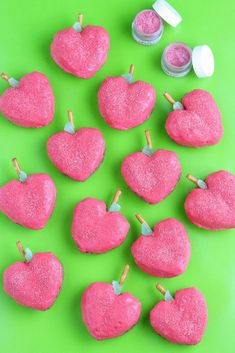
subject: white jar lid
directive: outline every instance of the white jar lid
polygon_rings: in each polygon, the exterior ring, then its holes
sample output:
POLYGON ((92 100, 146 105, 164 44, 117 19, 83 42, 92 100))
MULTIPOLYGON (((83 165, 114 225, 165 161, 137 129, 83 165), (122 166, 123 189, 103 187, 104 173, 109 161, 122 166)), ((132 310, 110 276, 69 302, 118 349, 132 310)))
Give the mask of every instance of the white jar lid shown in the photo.
POLYGON ((175 27, 182 21, 182 17, 181 16, 167 1, 163 0, 157 0, 152 6, 153 8, 163 20, 173 27, 175 27))
POLYGON ((200 78, 210 77, 213 75, 214 71, 214 65, 215 67, 214 61, 214 57, 213 53, 211 49, 208 45, 201 45, 193 48, 192 55, 192 63, 195 74, 200 78))

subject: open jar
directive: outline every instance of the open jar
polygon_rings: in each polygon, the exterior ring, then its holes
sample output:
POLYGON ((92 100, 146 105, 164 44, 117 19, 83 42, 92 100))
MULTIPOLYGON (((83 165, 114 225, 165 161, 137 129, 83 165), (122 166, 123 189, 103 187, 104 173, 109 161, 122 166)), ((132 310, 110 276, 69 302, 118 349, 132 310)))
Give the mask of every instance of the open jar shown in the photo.
POLYGON ((151 45, 157 43, 161 39, 164 29, 164 21, 171 25, 172 27, 176 27, 182 20, 182 18, 178 12, 165 0, 158 0, 152 5, 153 9, 144 10, 138 13, 134 20, 132 24, 132 34, 134 39, 139 43, 145 45, 151 45))
POLYGON ((214 71, 214 57, 213 53, 211 49, 208 45, 203 45, 197 46, 192 49, 184 43, 179 42, 175 42, 167 46, 163 52, 161 60, 161 65, 163 70, 167 75, 175 77, 182 77, 188 74, 192 67, 197 77, 202 78, 209 77, 213 75, 214 71))

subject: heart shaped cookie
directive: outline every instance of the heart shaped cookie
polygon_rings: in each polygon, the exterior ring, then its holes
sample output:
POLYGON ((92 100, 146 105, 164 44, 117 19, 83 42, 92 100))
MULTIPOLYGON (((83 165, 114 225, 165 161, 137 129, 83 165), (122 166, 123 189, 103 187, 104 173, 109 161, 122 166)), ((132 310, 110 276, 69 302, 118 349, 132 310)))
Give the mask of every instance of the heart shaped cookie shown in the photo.
POLYGON ((104 64, 107 58, 109 47, 109 43, 110 41, 108 33, 103 27, 97 26, 90 26, 82 27, 82 20, 80 15, 79 21, 75 23, 73 27, 57 32, 51 45, 51 53, 52 57, 58 66, 59 66, 65 71, 75 76, 86 79, 94 75, 104 64))
POLYGON ((8 267, 3 274, 3 283, 4 291, 19 304, 28 307, 38 310, 46 310, 50 308, 59 294, 63 281, 63 266, 53 254, 49 252, 34 254, 30 260, 25 260, 25 262, 17 262, 8 267))
POLYGON ((13 87, 7 89, 0 97, 0 111, 8 120, 17 125, 29 128, 39 128, 47 125, 52 121, 54 114, 54 95, 49 81, 46 76, 38 72, 33 72, 23 76, 18 82, 12 78, 8 78, 5 74, 0 75, 13 87))
POLYGON ((206 300, 202 294, 195 288, 186 288, 176 292, 175 298, 168 299, 165 301, 161 301, 151 310, 150 319, 151 324, 155 331, 161 336, 173 343, 189 345, 194 345, 199 343, 202 338, 207 325, 208 317, 206 300))
POLYGON ((102 340, 117 337, 127 332, 136 324, 139 319, 141 311, 141 303, 128 292, 121 294, 121 289, 125 275, 128 270, 129 266, 127 265, 119 283, 115 281, 111 284, 99 282, 92 283, 85 291, 82 296, 81 307, 83 320, 90 334, 97 340, 102 340))
MULTIPOLYGON (((142 234, 133 244, 131 250, 133 256, 136 263, 140 268, 143 271, 153 276, 162 277, 175 277, 185 272, 190 258, 190 243, 187 232, 182 223, 173 218, 168 218, 156 224, 150 234, 142 234)), ((138 214, 137 217, 141 222, 146 222, 138 214)))
POLYGON ((27 177, 24 172, 20 171, 19 175, 20 181, 14 180, 9 182, 0 188, 0 211, 14 222, 24 227, 36 230, 44 228, 50 217, 54 208, 56 197, 56 188, 52 179, 46 174, 32 174, 27 177))
POLYGON ((147 119, 148 119, 155 105, 156 97, 155 88, 151 85, 143 81, 137 81, 132 84, 133 76, 133 66, 131 66, 130 73, 131 74, 118 77, 109 77, 104 80, 99 90, 98 94, 99 112, 110 127, 119 130, 126 130, 137 126, 143 123, 147 119))
POLYGON ((211 174, 206 178, 205 182, 196 179, 189 175, 188 178, 197 184, 198 188, 190 192, 186 199, 184 206, 186 214, 192 223, 199 227, 210 230, 223 230, 233 228, 235 228, 235 176, 229 172, 221 170, 211 174))
MULTIPOLYGON (((50 137, 47 143, 47 152, 50 159, 59 171, 71 178, 78 181, 84 181, 92 175, 100 165, 103 160, 105 151, 105 141, 99 129, 95 128, 81 128, 75 132, 73 124, 68 123, 71 125, 66 124, 65 129, 67 131, 60 132, 55 134, 50 137)), ((71 111, 69 111, 69 115, 72 115, 71 111)))
POLYGON ((79 250, 85 253, 103 253, 117 247, 123 243, 129 230, 130 226, 127 220, 120 212, 113 210, 115 205, 117 205, 117 201, 113 203, 108 211, 104 202, 90 198, 86 198, 78 203, 74 211, 72 230, 72 236, 79 250))
POLYGON ((176 102, 171 98, 169 100, 169 95, 165 93, 165 97, 172 103, 175 110, 169 114, 166 123, 166 130, 168 134, 177 144, 185 146, 198 147, 208 146, 217 144, 223 136, 223 128, 221 118, 221 114, 214 99, 210 93, 201 89, 196 89, 185 95, 182 100, 182 103, 176 102))
MULTIPOLYGON (((154 204, 158 203, 173 191, 181 176, 181 166, 176 153, 165 150, 158 150, 154 153, 150 147, 145 147, 142 152, 136 152, 126 157, 123 162, 121 168, 122 175, 129 188, 131 189, 139 196, 149 203, 154 204)), ((146 134, 149 133, 147 130, 146 134)))

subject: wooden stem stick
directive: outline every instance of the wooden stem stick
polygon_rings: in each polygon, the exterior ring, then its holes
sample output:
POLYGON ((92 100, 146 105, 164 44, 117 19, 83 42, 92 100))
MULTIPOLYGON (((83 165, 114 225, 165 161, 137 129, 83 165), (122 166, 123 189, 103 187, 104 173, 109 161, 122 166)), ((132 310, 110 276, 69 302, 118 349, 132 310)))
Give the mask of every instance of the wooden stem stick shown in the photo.
POLYGON ((132 63, 130 66, 129 72, 132 76, 134 73, 134 66, 132 63))
POLYGON ((118 203, 119 198, 122 192, 121 189, 118 189, 115 194, 113 199, 112 203, 118 203))
POLYGON ((14 157, 12 160, 12 162, 15 168, 18 175, 19 176, 20 176, 21 170, 18 162, 16 158, 14 157))
POLYGON ((26 262, 27 262, 25 257, 25 253, 22 243, 19 241, 18 240, 16 244, 17 246, 19 251, 25 263, 26 262))
POLYGON ((78 21, 81 26, 82 26, 83 22, 83 15, 81 12, 78 16, 78 21))
POLYGON ((152 149, 152 142, 149 130, 145 130, 145 133, 148 146, 149 149, 152 149))
POLYGON ((166 290, 162 285, 158 283, 157 285, 156 283, 156 287, 159 292, 163 295, 167 294, 166 293, 166 290))
POLYGON ((188 180, 189 180, 198 186, 198 181, 195 177, 190 174, 187 174, 186 176, 188 180))
POLYGON ((130 266, 127 264, 126 264, 123 272, 119 281, 120 286, 122 286, 127 276, 127 274, 129 270, 130 266))
POLYGON ((1 73, 0 76, 1 78, 8 82, 9 81, 9 77, 4 73, 1 73))
POLYGON ((68 119, 71 124, 74 130, 75 127, 74 124, 73 114, 71 110, 68 110, 68 119))
POLYGON ((164 95, 164 96, 168 101, 169 103, 173 105, 175 102, 175 101, 171 96, 169 93, 165 92, 164 95))
POLYGON ((148 224, 143 218, 140 214, 136 214, 136 217, 138 221, 142 224, 145 224, 150 228, 148 224))

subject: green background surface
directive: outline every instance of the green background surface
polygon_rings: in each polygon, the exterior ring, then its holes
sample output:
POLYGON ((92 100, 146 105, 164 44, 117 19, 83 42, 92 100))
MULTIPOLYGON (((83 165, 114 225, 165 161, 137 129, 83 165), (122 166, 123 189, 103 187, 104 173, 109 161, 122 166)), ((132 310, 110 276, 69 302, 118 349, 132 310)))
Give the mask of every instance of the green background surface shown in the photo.
MULTIPOLYGON (((0 213, 0 252, 1 272, 12 263, 21 258, 14 243, 19 239, 34 252, 53 251, 64 264, 65 277, 62 290, 54 306, 46 312, 37 312, 17 304, 0 289, 0 352, 9 353, 120 352, 210 352, 233 351, 235 343, 234 329, 235 325, 235 262, 234 258, 235 238, 234 230, 214 232, 198 229, 187 220, 184 212, 183 203, 187 193, 195 187, 184 177, 188 171, 200 179, 221 168, 235 173, 234 158, 235 105, 234 100, 234 68, 235 56, 234 23, 232 16, 235 12, 235 2, 230 0, 219 6, 212 0, 183 1, 175 0, 170 2, 182 13, 183 22, 175 29, 165 24, 165 32, 159 44, 149 47, 140 46, 131 38, 131 23, 138 11, 151 7, 151 1, 102 0, 86 1, 70 0, 64 1, 33 0, 2 0, 0 6, 1 19, 0 24, 1 41, 0 70, 17 79, 29 72, 37 70, 47 75, 52 84, 56 100, 56 113, 53 122, 47 127, 40 129, 26 129, 15 126, 1 116, 0 121, 0 186, 17 176, 10 161, 16 155, 23 170, 29 173, 47 173, 54 179, 58 192, 55 210, 45 230, 33 231, 17 226, 0 213), (149 324, 149 311, 162 297, 155 289, 157 279, 141 272, 134 263, 130 253, 130 246, 140 233, 140 226, 134 216, 138 211, 151 226, 166 217, 175 217, 184 223, 188 230, 192 247, 192 256, 186 273, 174 279, 160 279, 161 283, 174 293, 178 289, 195 286, 204 293, 208 303, 209 319, 207 330, 201 343, 195 347, 173 345, 157 335, 149 324), (132 265, 124 289, 139 298, 143 306, 142 316, 136 327, 122 337, 111 340, 96 342, 88 333, 81 320, 80 301, 82 292, 93 281, 109 281, 118 279, 126 262, 132 265), (199 149, 180 147, 170 140, 164 128, 166 117, 171 108, 162 95, 166 89, 177 99, 194 88, 202 88, 211 91, 222 110, 225 134, 220 144, 212 147, 199 149), (77 202, 87 196, 104 200, 109 204, 113 195, 119 186, 123 191, 120 201, 123 213, 131 223, 131 229, 125 242, 122 246, 108 253, 96 256, 79 253, 71 238, 71 225, 73 209, 77 202), (174 192, 158 205, 147 205, 127 188, 120 174, 121 162, 126 155, 141 149, 145 144, 144 131, 148 127, 151 131, 154 147, 176 151, 181 161, 183 172, 182 177, 174 192), (157 91, 157 105, 150 119, 144 125, 125 132, 113 130, 100 117, 97 106, 97 91, 103 79, 109 75, 119 75, 127 72, 131 63, 135 63, 135 79, 144 80, 154 85, 157 91), (73 110, 77 127, 99 127, 104 135, 107 145, 106 156, 100 169, 85 183, 74 182, 57 171, 48 159, 46 151, 46 141, 52 134, 63 129, 69 107, 73 110), (103 25, 109 32, 111 39, 111 49, 105 66, 90 80, 78 79, 63 72, 51 59, 49 47, 55 32, 73 24, 79 12, 84 12, 84 24, 103 25), (170 78, 161 71, 160 58, 164 47, 174 41, 184 41, 192 47, 199 44, 209 44, 215 53, 216 67, 214 77, 207 79, 197 79, 193 72, 184 78, 170 78)), ((6 82, 0 81, 0 94, 7 88, 6 82)))

